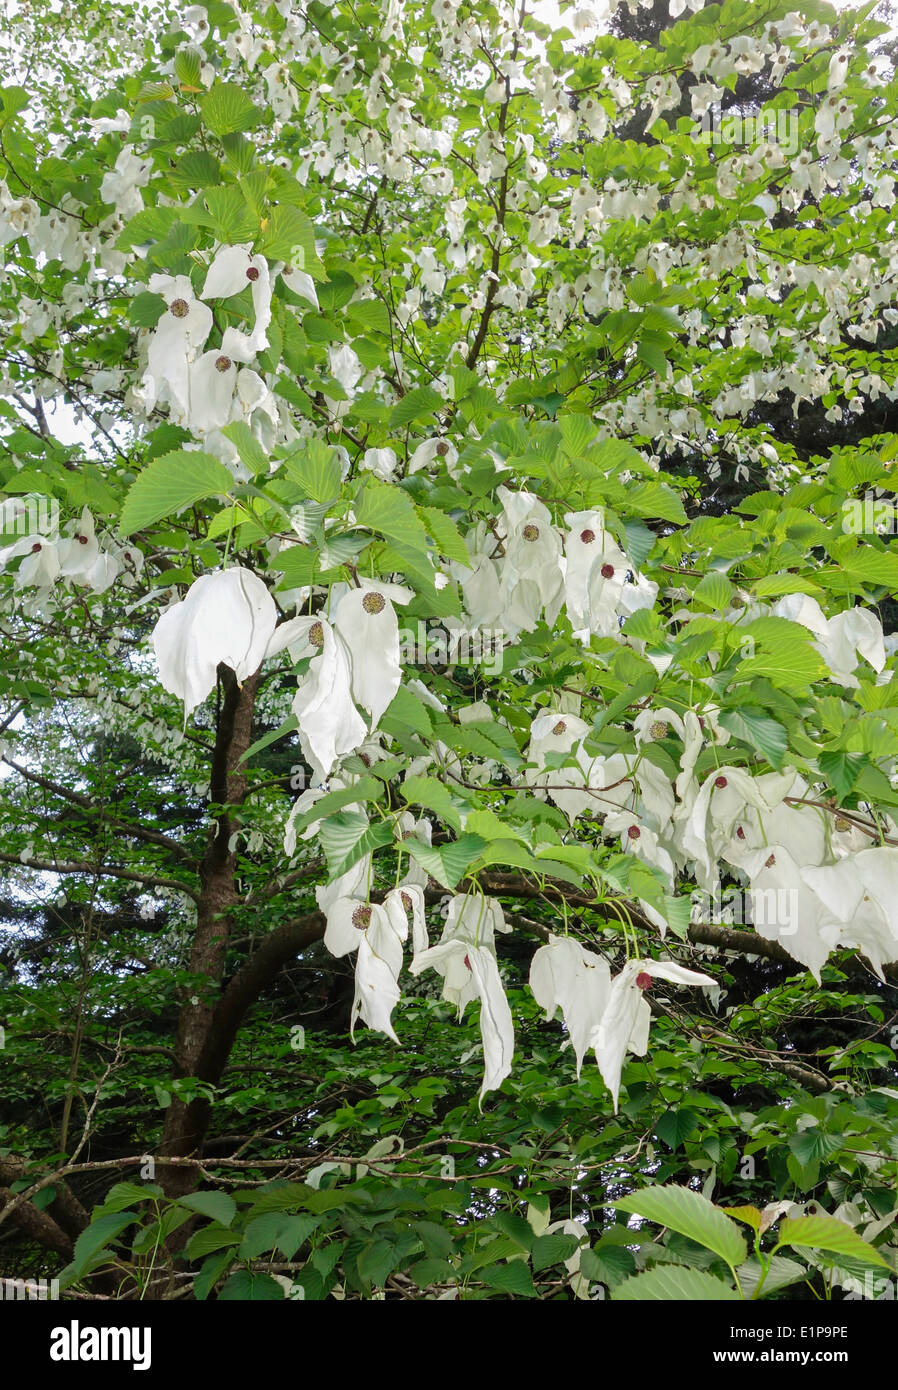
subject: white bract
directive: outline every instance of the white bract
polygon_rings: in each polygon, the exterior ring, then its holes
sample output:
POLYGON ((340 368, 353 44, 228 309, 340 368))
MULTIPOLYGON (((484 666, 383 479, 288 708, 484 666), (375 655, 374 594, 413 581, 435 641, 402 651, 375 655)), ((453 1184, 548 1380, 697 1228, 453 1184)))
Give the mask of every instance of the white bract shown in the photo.
POLYGON ((370 713, 372 730, 396 695, 401 679, 398 619, 392 601, 404 603, 411 599, 412 591, 400 586, 378 584, 364 580, 358 588, 349 589, 337 603, 334 615, 334 629, 351 655, 351 688, 354 699, 370 713))
POLYGON ((259 668, 275 630, 278 612, 265 583, 249 570, 237 567, 198 578, 183 599, 164 612, 154 628, 152 638, 162 686, 185 703, 185 718, 211 693, 216 683, 218 664, 229 666, 241 682, 259 668))
POLYGON ((546 1012, 547 1021, 560 1009, 575 1054, 578 1078, 594 1030, 601 1022, 608 1004, 610 991, 610 968, 605 958, 589 951, 573 938, 550 935, 548 944, 538 949, 532 959, 529 980, 530 988, 537 1002, 546 1012))
POLYGON ((590 1045, 594 1048, 602 1077, 611 1092, 615 1114, 617 1110, 623 1060, 628 1050, 640 1056, 645 1054, 648 1044, 651 1012, 643 991, 650 987, 652 978, 660 978, 680 984, 714 987, 715 981, 708 976, 682 967, 674 963, 649 960, 634 960, 627 963, 611 984, 607 1007, 601 1021, 590 1034, 590 1045))
POLYGON ((468 1002, 475 998, 481 1001, 480 1027, 484 1056, 484 1076, 480 1092, 481 1101, 487 1091, 498 1088, 511 1071, 514 1046, 513 1020, 501 980, 495 955, 483 945, 479 946, 459 937, 453 937, 416 955, 410 967, 414 975, 428 968, 434 968, 444 979, 443 998, 457 1005, 459 1020, 468 1002))
POLYGON ((291 708, 298 719, 300 740, 304 755, 319 782, 327 778, 340 758, 358 748, 366 738, 368 730, 353 701, 350 654, 338 634, 324 618, 311 621, 308 630, 310 642, 321 651, 310 663, 306 676, 302 678, 291 708))

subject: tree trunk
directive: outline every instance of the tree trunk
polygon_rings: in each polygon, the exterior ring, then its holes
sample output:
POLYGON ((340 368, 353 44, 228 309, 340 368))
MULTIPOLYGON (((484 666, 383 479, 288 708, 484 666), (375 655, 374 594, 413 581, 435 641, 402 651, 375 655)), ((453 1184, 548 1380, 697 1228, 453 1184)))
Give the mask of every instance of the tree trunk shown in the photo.
MULTIPOLYGON (((246 790, 246 772, 240 760, 251 744, 254 708, 260 679, 258 670, 240 686, 229 667, 218 667, 221 697, 213 756, 210 795, 216 818, 200 868, 200 895, 195 933, 189 963, 190 972, 202 977, 185 1000, 180 1012, 175 1048, 177 1060, 173 1075, 177 1078, 201 1075, 200 1061, 209 1044, 225 966, 230 925, 229 916, 238 899, 236 884, 236 855, 229 847, 232 834, 240 821, 233 813, 242 803, 246 790)), ((167 1111, 160 1151, 164 1157, 199 1157, 209 1119, 209 1103, 201 1099, 188 1103, 174 1097, 167 1111)), ((195 1169, 165 1166, 158 1180, 168 1196, 176 1197, 192 1190, 196 1182, 195 1169)))

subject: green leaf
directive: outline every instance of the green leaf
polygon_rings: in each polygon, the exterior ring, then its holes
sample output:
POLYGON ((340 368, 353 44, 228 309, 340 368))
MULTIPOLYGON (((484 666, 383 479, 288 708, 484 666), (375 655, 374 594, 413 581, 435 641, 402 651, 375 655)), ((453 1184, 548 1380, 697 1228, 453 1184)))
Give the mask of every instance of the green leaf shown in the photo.
POLYGON ((110 1213, 119 1212, 136 1202, 149 1201, 163 1196, 163 1189, 156 1184, 150 1183, 143 1184, 130 1181, 123 1181, 115 1185, 108 1193, 102 1206, 103 1213, 110 1213))
POLYGON ((733 670, 731 682, 747 680, 757 677, 766 677, 771 683, 788 691, 808 685, 828 673, 822 658, 806 641, 797 637, 792 643, 779 642, 771 646, 771 650, 742 660, 733 670))
POLYGON ((327 859, 331 879, 335 879, 347 871, 365 855, 393 842, 393 833, 390 823, 380 821, 372 825, 362 813, 339 812, 322 823, 319 834, 327 859))
POLYGON ((403 842, 403 847, 439 883, 451 891, 485 847, 486 842, 478 835, 464 834, 459 839, 437 847, 429 846, 411 836, 403 842))
POLYGON ((258 124, 262 114, 239 85, 227 83, 215 83, 199 103, 204 125, 215 135, 219 137, 252 129, 258 124))
POLYGON ((236 1249, 240 1238, 234 1233, 217 1224, 213 1223, 199 1228, 190 1239, 187 1248, 188 1257, 192 1260, 198 1260, 216 1251, 227 1248, 236 1249))
POLYGON ((442 397, 430 386, 420 386, 406 393, 392 409, 389 418, 389 429, 394 430, 412 422, 418 421, 434 414, 444 408, 445 403, 442 397))
POLYGON ((775 720, 756 707, 743 706, 738 709, 725 710, 720 717, 720 724, 763 755, 777 770, 781 767, 788 744, 788 737, 784 728, 775 720))
POLYGON ((679 1148, 690 1135, 698 1128, 699 1120, 695 1112, 685 1108, 668 1110, 660 1117, 655 1127, 655 1131, 658 1137, 672 1150, 679 1148))
POLYGON ((461 819, 448 788, 434 777, 428 776, 413 776, 406 778, 401 787, 403 797, 409 804, 416 804, 433 811, 446 823, 456 830, 461 829, 461 819))
POLYGON ((481 1270, 478 1277, 488 1287, 496 1289, 515 1297, 535 1297, 536 1293, 531 1274, 525 1263, 520 1260, 514 1260, 508 1263, 491 1265, 481 1270))
POLYGON ((268 468, 268 457, 258 440, 245 421, 235 421, 224 427, 221 432, 236 446, 241 461, 250 471, 254 477, 266 472, 268 468))
POLYGON ((368 1244, 360 1253, 357 1260, 358 1274, 365 1283, 373 1287, 382 1287, 388 1276, 400 1262, 402 1257, 401 1253, 393 1243, 385 1239, 379 1239, 368 1244))
POLYGON ((321 441, 311 440, 304 443, 284 460, 283 467, 285 473, 301 490, 306 497, 315 502, 324 505, 332 504, 340 496, 341 488, 340 467, 334 450, 321 441))
POLYGON ((135 296, 130 302, 128 310, 129 321, 136 327, 155 327, 160 317, 167 307, 165 299, 161 296, 147 291, 143 291, 135 296))
POLYGON ((409 496, 400 488, 387 484, 368 482, 355 508, 356 520, 359 525, 378 532, 395 544, 411 548, 412 550, 426 552, 427 544, 425 528, 409 496))
POLYGON ((626 540, 626 552, 633 562, 637 569, 643 566, 654 546, 657 540, 655 533, 649 528, 638 522, 625 522, 624 529, 626 540))
POLYGON ((721 573, 717 571, 710 571, 701 580, 694 592, 694 598, 712 610, 722 610, 727 608, 735 591, 733 584, 721 573))
POLYGON ((656 1222, 693 1240, 718 1254, 730 1267, 736 1267, 746 1259, 747 1251, 745 1243, 737 1225, 719 1209, 699 1193, 688 1188, 677 1186, 656 1186, 644 1189, 612 1204, 620 1210, 626 1211, 656 1222))
POLYGON ((522 1216, 512 1212, 499 1211, 493 1219, 493 1224, 506 1236, 513 1240, 518 1249, 523 1252, 529 1252, 534 1243, 535 1236, 533 1228, 529 1222, 522 1216))
POLYGON ((182 88, 192 91, 202 91, 203 87, 201 79, 201 58, 199 52, 188 48, 177 50, 174 60, 174 66, 175 74, 182 88))
POLYGON ((279 204, 272 209, 263 233, 260 250, 270 260, 281 260, 297 269, 303 269, 315 279, 324 280, 324 270, 316 252, 314 226, 306 214, 294 205, 279 204))
POLYGON ((219 1294, 219 1301, 283 1301, 286 1296, 284 1288, 280 1283, 269 1275, 243 1269, 235 1272, 228 1280, 219 1294))
POLYGON ((762 1212, 755 1207, 750 1205, 721 1208, 726 1214, 744 1222, 759 1233, 762 1219, 762 1212))
POLYGON ((225 1227, 229 1227, 236 1213, 236 1203, 227 1193, 211 1191, 201 1191, 178 1199, 180 1205, 207 1217, 225 1227))
POLYGON ((456 525, 445 513, 435 508, 419 507, 418 511, 423 519, 428 532, 432 537, 440 554, 448 558, 469 566, 471 561, 467 546, 456 525))
POLYGON ((594 1249, 585 1249, 581 1252, 580 1273, 589 1280, 600 1282, 612 1289, 616 1287, 627 1277, 635 1272, 635 1260, 631 1251, 624 1247, 617 1245, 603 1237, 594 1249))
POLYGON ((248 1223, 240 1251, 240 1258, 252 1260, 269 1251, 280 1250, 288 1261, 293 1260, 295 1253, 321 1221, 317 1216, 271 1212, 258 1215, 248 1223))
POLYGON ((887 1262, 874 1247, 870 1245, 849 1226, 835 1217, 825 1215, 821 1216, 806 1216, 784 1221, 779 1225, 777 1250, 785 1246, 800 1249, 815 1249, 853 1257, 875 1266, 891 1269, 887 1262))
POLYGON ((349 786, 327 793, 316 801, 295 823, 296 832, 300 833, 313 823, 332 815, 347 805, 377 800, 383 793, 383 786, 374 776, 364 776, 349 786))
POLYGON ((404 730, 410 730, 429 740, 433 732, 431 720, 426 705, 411 691, 403 685, 398 689, 393 701, 381 720, 381 727, 391 733, 404 730))
POLYGON ((200 451, 178 450, 151 460, 141 472, 127 494, 119 525, 121 536, 127 536, 198 501, 214 496, 225 496, 234 488, 234 479, 228 469, 214 456, 200 451))
POLYGON ((760 1286, 760 1297, 764 1298, 780 1289, 798 1281, 808 1278, 808 1268, 796 1262, 784 1257, 774 1255, 769 1258, 767 1276, 762 1280, 762 1267, 757 1258, 752 1257, 737 1270, 739 1285, 745 1297, 752 1299, 760 1286))
POLYGON ((204 1301, 208 1296, 215 1283, 228 1267, 233 1259, 233 1250, 229 1248, 210 1255, 205 1261, 200 1271, 195 1278, 193 1285, 195 1296, 198 1301, 204 1301))
POLYGON ((93 1220, 87 1228, 80 1233, 75 1243, 72 1270, 76 1277, 97 1266, 98 1258, 108 1245, 127 1227, 139 1220, 138 1215, 132 1211, 110 1213, 93 1220))
POLYGON ((558 1232, 541 1236, 534 1241, 531 1252, 531 1261, 534 1273, 564 1262, 572 1256, 581 1242, 572 1235, 558 1232))
POLYGON ((837 795, 838 804, 842 804, 854 788, 860 771, 868 761, 865 754, 823 751, 819 755, 817 761, 820 771, 827 779, 837 795))
POLYGON ((705 1272, 676 1265, 665 1265, 627 1279, 609 1294, 612 1301, 693 1301, 697 1302, 720 1301, 743 1301, 736 1289, 705 1272))

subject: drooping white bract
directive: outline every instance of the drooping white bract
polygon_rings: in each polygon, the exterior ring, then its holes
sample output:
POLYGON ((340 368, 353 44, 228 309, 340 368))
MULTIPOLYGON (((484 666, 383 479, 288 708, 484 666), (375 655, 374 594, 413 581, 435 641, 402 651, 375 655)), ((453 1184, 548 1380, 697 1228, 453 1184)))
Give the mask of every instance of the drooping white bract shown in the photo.
POLYGON ((70 531, 70 535, 59 543, 60 576, 83 581, 93 568, 99 554, 99 543, 96 536, 94 520, 88 508, 84 507, 80 520, 66 528, 70 531))
POLYGON ((145 407, 149 412, 156 403, 169 402, 174 423, 186 423, 190 416, 189 366, 208 337, 213 325, 212 310, 194 295, 189 277, 185 275, 172 276, 154 273, 150 278, 148 287, 151 293, 160 295, 167 305, 157 322, 148 346, 147 368, 143 378, 145 407))
POLYGON ((311 276, 306 272, 293 266, 285 265, 281 272, 281 279, 292 293, 312 304, 317 311, 319 305, 315 285, 311 276))
POLYGON ((11 560, 24 557, 17 570, 14 585, 17 590, 31 585, 47 590, 59 576, 60 562, 58 543, 52 541, 45 536, 35 533, 14 542, 0 551, 0 569, 4 569, 11 560))
POLYGON ((587 642, 591 633, 600 636, 616 636, 619 630, 619 619, 628 617, 641 608, 652 608, 659 586, 641 576, 604 526, 604 512, 600 509, 565 514, 566 531, 564 541, 564 587, 566 608, 575 636, 587 642))
POLYGON ((385 915, 372 909, 371 923, 359 942, 355 973, 355 991, 351 1014, 350 1035, 354 1036, 355 1021, 360 1018, 371 1030, 386 1033, 395 1043, 400 1042, 391 1023, 391 1013, 402 995, 397 981, 402 961, 402 945, 385 915))
POLYGON ((572 823, 580 815, 586 812, 598 814, 609 808, 592 790, 591 772, 595 761, 584 749, 582 741, 591 727, 577 715, 548 712, 536 716, 531 725, 528 762, 536 766, 525 769, 525 780, 529 786, 546 788, 546 793, 572 823), (560 756, 572 755, 573 766, 547 766, 547 759, 554 754, 560 756))
POLYGON ((404 915, 387 905, 382 906, 366 902, 370 857, 366 857, 325 894, 315 893, 326 916, 324 943, 333 956, 340 957, 357 952, 355 967, 355 991, 351 1014, 351 1037, 359 1017, 372 1030, 383 1032, 395 1042, 399 1041, 392 1026, 391 1013, 400 997, 398 982, 403 956, 403 943, 408 931, 404 915))
POLYGON ((537 950, 532 958, 529 979, 530 988, 539 1006, 546 1011, 547 1020, 551 1020, 559 1007, 575 1054, 577 1074, 579 1078, 583 1060, 590 1046, 593 1029, 600 1023, 607 1007, 610 990, 610 968, 604 957, 589 951, 573 938, 551 935, 548 943, 537 950))
POLYGON ((683 716, 666 706, 658 708, 650 708, 640 711, 633 720, 634 734, 637 748, 646 742, 651 742, 668 737, 672 728, 674 732, 681 740, 685 740, 686 732, 683 716))
MULTIPOLYGON (((720 856, 725 862, 741 867, 747 852, 769 845, 788 845, 791 856, 799 866, 824 864, 830 858, 833 835, 833 819, 821 807, 813 805, 790 805, 784 800, 763 812, 753 805, 747 805, 735 828, 733 838, 721 851, 720 856)), ((770 790, 775 794, 782 789, 778 774, 763 774, 755 779, 757 788, 763 798, 770 790)), ((797 774, 787 793, 788 797, 800 800, 808 795, 809 787, 804 778, 797 774)))
POLYGON ((412 591, 401 586, 375 583, 365 579, 358 588, 348 589, 338 601, 334 614, 334 628, 351 655, 351 688, 354 699, 370 713, 372 730, 394 698, 401 682, 401 673, 398 620, 391 599, 404 604, 412 598, 412 591))
POLYGON ((326 793, 324 787, 314 787, 303 790, 291 809, 284 827, 284 850, 289 859, 296 853, 297 837, 305 841, 316 838, 321 821, 312 821, 301 833, 297 827, 297 822, 305 816, 326 793))
MULTIPOLYGON (((821 935, 832 943, 830 949, 845 946, 855 946, 863 952, 882 980, 884 965, 898 960, 898 849, 891 846, 876 846, 844 858, 834 865, 803 868, 801 878, 817 895, 820 905, 818 921, 821 935)), ((790 944, 786 942, 786 948, 793 954, 790 944)))
POLYGON ((646 863, 658 868, 666 877, 668 890, 673 892, 675 867, 671 854, 659 839, 655 831, 631 812, 622 810, 609 813, 603 823, 603 836, 620 836, 621 849, 626 853, 634 854, 646 863))
POLYGON ((104 203, 114 206, 120 217, 126 220, 134 216, 143 209, 143 198, 138 190, 148 182, 153 170, 153 162, 137 155, 132 145, 124 144, 113 168, 105 173, 100 186, 100 198, 104 203))
POLYGON ((162 687, 185 702, 185 718, 214 689, 218 664, 229 666, 241 682, 259 668, 275 630, 278 612, 265 583, 248 569, 237 567, 201 577, 193 583, 184 599, 170 607, 157 622, 152 635, 162 687))
POLYGON ((208 269, 202 291, 202 299, 229 298, 250 286, 255 316, 252 333, 246 334, 233 327, 226 328, 222 338, 222 354, 233 361, 246 363, 268 346, 267 329, 271 320, 271 306, 272 292, 268 264, 264 256, 251 254, 249 243, 220 247, 208 269))
POLYGON ((495 538, 483 522, 466 535, 466 543, 471 564, 467 566, 459 561, 450 561, 447 572, 460 584, 466 611, 474 628, 496 627, 504 619, 502 590, 498 563, 493 557, 498 545, 495 538))
POLYGON ((409 969, 416 975, 428 968, 434 968, 444 979, 443 998, 456 1004, 460 1020, 467 1005, 473 998, 481 1001, 480 1027, 484 1056, 484 1076, 480 1091, 480 1101, 487 1091, 498 1088, 511 1071, 514 1046, 513 1020, 501 980, 495 955, 483 945, 475 945, 461 937, 452 937, 416 955, 409 969))
MULTIPOLYGON (((425 817, 416 818, 411 812, 405 812, 399 818, 397 829, 402 839, 415 838, 429 847, 432 843, 432 825, 430 819, 425 817)), ((407 862, 407 869, 401 881, 401 886, 406 888, 410 885, 419 887, 423 890, 428 885, 429 875, 424 867, 409 855, 407 862)), ((419 949, 415 944, 415 950, 419 949)))
POLYGON ((651 1011, 642 993, 652 978, 661 978, 680 984, 714 986, 716 982, 708 976, 668 962, 634 960, 627 963, 611 984, 607 1008, 601 1021, 592 1031, 589 1043, 595 1050, 600 1072, 612 1095, 614 1110, 617 1114, 622 1065, 627 1050, 641 1056, 647 1051, 651 1016, 651 1011))
POLYGON ((499 900, 480 894, 456 894, 449 902, 444 928, 441 937, 441 943, 452 939, 463 940, 495 952, 495 933, 509 933, 511 929, 506 923, 503 910, 499 900))
POLYGON ((675 833, 678 845, 687 858, 694 860, 697 880, 706 891, 712 891, 718 877, 717 860, 733 836, 735 828, 747 805, 754 805, 763 814, 779 804, 788 793, 795 776, 794 770, 766 777, 763 787, 743 769, 725 765, 709 775, 697 793, 686 818, 675 822, 675 833))
POLYGON ((415 448, 410 457, 407 470, 410 475, 430 466, 445 464, 452 477, 458 457, 457 451, 450 441, 439 437, 434 437, 421 441, 415 448))
POLYGON ((421 953, 429 947, 429 941, 426 924, 424 891, 422 886, 405 882, 387 894, 384 901, 384 906, 394 927, 401 940, 405 941, 408 935, 408 917, 411 913, 411 928, 413 956, 421 953))
POLYGON ((387 447, 366 449, 359 463, 360 469, 371 472, 379 480, 389 482, 393 477, 399 462, 394 449, 387 447))
POLYGON ((553 525, 550 511, 535 495, 526 491, 513 491, 500 484, 497 494, 502 505, 505 554, 501 561, 501 588, 503 625, 513 638, 520 631, 532 631, 544 609, 546 624, 554 625, 564 599, 564 580, 560 538, 553 525))
POLYGON ((746 854, 740 865, 750 880, 749 897, 753 928, 760 935, 779 944, 794 958, 806 966, 819 982, 822 966, 836 943, 838 928, 826 938, 821 930, 823 903, 804 878, 805 873, 785 845, 767 844, 746 854))
POLYGON ((189 427, 197 434, 202 435, 222 428, 230 422, 234 391, 237 375, 237 365, 220 349, 211 349, 201 355, 188 366, 189 409, 188 416, 189 427))
POLYGON ((876 672, 881 672, 885 664, 885 652, 882 626, 875 614, 863 607, 852 607, 828 619, 816 600, 805 594, 796 593, 784 596, 773 605, 772 612, 802 625, 815 634, 816 640, 813 644, 826 663, 834 679, 845 688, 859 688, 859 682, 854 674, 861 657, 867 660, 876 672))
POLYGON ((677 796, 691 807, 698 792, 698 785, 694 773, 694 769, 702 749, 704 742, 700 718, 692 709, 684 711, 683 726, 684 750, 680 759, 680 772, 675 782, 675 791, 677 796))
MULTIPOLYGON (((365 903, 368 897, 372 870, 372 856, 370 851, 336 879, 326 884, 317 885, 315 889, 316 901, 320 910, 328 916, 333 905, 345 898, 355 899, 356 903, 365 903)), ((335 954, 344 954, 345 952, 331 951, 335 954)))
POLYGON ((325 619, 313 620, 308 633, 313 645, 320 646, 320 655, 314 658, 294 697, 292 709, 298 721, 300 741, 304 755, 319 782, 328 777, 339 758, 357 749, 367 737, 368 730, 352 699, 350 656, 340 637, 325 619))

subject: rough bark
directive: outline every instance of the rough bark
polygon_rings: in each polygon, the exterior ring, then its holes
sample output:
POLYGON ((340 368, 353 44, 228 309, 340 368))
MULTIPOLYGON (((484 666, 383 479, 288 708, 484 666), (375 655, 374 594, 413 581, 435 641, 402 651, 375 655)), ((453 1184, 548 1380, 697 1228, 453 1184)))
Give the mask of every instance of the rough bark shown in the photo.
MULTIPOLYGON (((226 959, 230 923, 229 915, 239 899, 236 881, 237 856, 229 847, 236 821, 235 814, 246 795, 246 773, 241 760, 252 741, 253 714, 260 677, 258 670, 240 686, 229 667, 218 667, 221 696, 211 774, 210 798, 217 813, 200 867, 200 888, 196 923, 188 969, 200 979, 181 1007, 176 1038, 174 1079, 200 1075, 201 1059, 210 1039, 226 959)), ((174 1097, 167 1111, 160 1151, 163 1156, 198 1156, 209 1120, 209 1103, 199 1099, 188 1104, 174 1097)), ((169 1197, 182 1195, 195 1185, 194 1171, 165 1167, 160 1182, 169 1197)))

